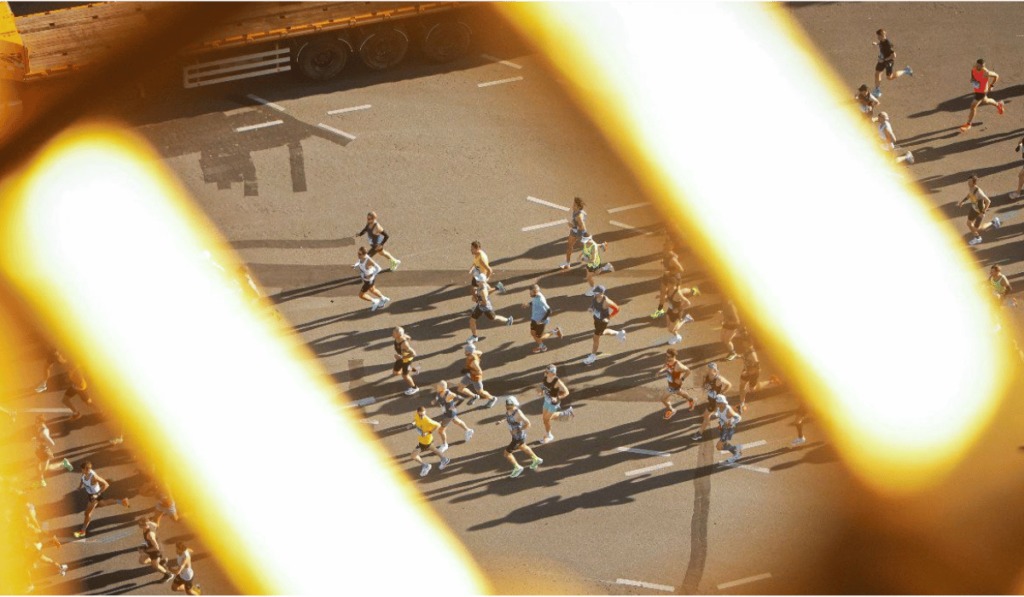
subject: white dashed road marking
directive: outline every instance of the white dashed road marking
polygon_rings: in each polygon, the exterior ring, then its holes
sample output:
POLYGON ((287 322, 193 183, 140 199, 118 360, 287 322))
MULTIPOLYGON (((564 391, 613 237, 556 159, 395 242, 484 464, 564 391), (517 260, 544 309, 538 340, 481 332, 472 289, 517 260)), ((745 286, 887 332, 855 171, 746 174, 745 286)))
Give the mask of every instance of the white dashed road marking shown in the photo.
POLYGON ((317 127, 330 132, 354 141, 356 137, 352 135, 334 128, 322 123, 318 123, 317 127))
POLYGON ((674 464, 671 462, 666 462, 660 464, 638 469, 631 470, 626 472, 624 476, 633 476, 642 474, 668 467, 670 467, 674 464))
POLYGON ((339 406, 341 409, 345 409, 349 408, 366 406, 374 404, 377 400, 373 397, 369 397, 357 401, 354 403, 339 406))
POLYGON ((282 112, 286 109, 279 105, 264 99, 252 94, 248 94, 247 97, 252 100, 278 111, 282 112))
POLYGON ((740 585, 767 579, 773 577, 769 572, 741 579, 724 583, 717 585, 717 589, 722 590, 740 585))
POLYGON ((531 196, 526 197, 527 201, 528 201, 556 209, 566 212, 571 210, 567 207, 562 206, 531 196))
POLYGON ((675 592, 675 588, 670 586, 625 579, 617 579, 617 584, 621 584, 667 592, 675 592))
POLYGON ((616 449, 619 452, 630 452, 653 456, 669 458, 670 454, 663 452, 649 450, 636 448, 620 447, 616 449))
MULTIPOLYGON (((756 447, 762 446, 767 444, 767 440, 759 440, 759 441, 743 444, 739 446, 740 450, 745 450, 756 447)), ((730 453, 727 451, 719 451, 720 454, 725 454, 730 453)))
POLYGON ((564 225, 569 221, 565 219, 561 219, 559 220, 553 221, 542 224, 524 227, 520 230, 523 232, 527 232, 535 230, 547 228, 558 225, 564 225))
POLYGON ((367 104, 368 105, 364 105, 352 107, 333 110, 327 112, 328 115, 332 115, 362 110, 371 108, 371 105, 367 104))
POLYGON ((513 68, 518 69, 522 69, 522 66, 509 61, 490 56, 491 55, 482 54, 481 57, 494 62, 513 68))
POLYGON ((478 84, 478 88, 480 88, 497 85, 509 83, 518 81, 523 80, 523 77, 515 77, 511 78, 483 83, 478 84))
POLYGON ((650 235, 652 232, 643 231, 640 229, 630 225, 620 222, 614 220, 610 220, 609 223, 610 224, 626 229, 640 232, 644 232, 645 235, 650 235))
POLYGON ((622 212, 642 207, 648 206, 651 204, 648 202, 643 202, 615 208, 609 209, 606 211, 610 214, 622 212))
POLYGON ((743 464, 735 463, 730 464, 725 462, 720 462, 719 465, 732 468, 738 468, 764 474, 770 474, 770 469, 748 465, 743 464))
POLYGON ((268 122, 247 126, 236 128, 234 132, 245 132, 278 125, 283 124, 283 120, 278 120, 274 121, 268 122))
POLYGON ((35 413, 58 414, 72 414, 72 410, 68 408, 32 408, 28 409, 21 409, 16 412, 23 413, 35 413))

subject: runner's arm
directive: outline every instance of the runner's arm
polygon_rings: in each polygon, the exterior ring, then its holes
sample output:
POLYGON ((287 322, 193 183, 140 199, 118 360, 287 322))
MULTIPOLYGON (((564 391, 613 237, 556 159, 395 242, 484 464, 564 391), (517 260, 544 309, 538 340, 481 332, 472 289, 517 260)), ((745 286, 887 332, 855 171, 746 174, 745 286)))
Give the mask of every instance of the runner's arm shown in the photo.
POLYGON ((1002 280, 1004 287, 1004 291, 1001 298, 1007 296, 1012 292, 1012 288, 1010 283, 1008 279, 1005 274, 1001 274, 1002 280))
POLYGON ((363 229, 354 236, 357 237, 361 236, 370 232, 370 225, 368 224, 366 225, 365 225, 363 229))
POLYGON ((97 483, 101 484, 101 492, 105 491, 110 487, 109 483, 103 478, 96 474, 94 477, 97 483))
POLYGON ((558 393, 557 399, 561 400, 565 398, 569 395, 569 391, 567 387, 561 379, 559 379, 557 387, 558 393))
POLYGON ((999 79, 999 75, 993 71, 988 71, 988 77, 990 80, 989 89, 991 90, 998 81, 999 79))
POLYGON ((722 390, 720 393, 724 395, 727 392, 731 389, 732 383, 723 376, 719 376, 719 380, 720 380, 723 386, 722 390))
POLYGON ((416 357, 417 355, 416 351, 412 348, 411 344, 407 338, 404 343, 407 351, 408 351, 410 357, 416 357))
POLYGON ((519 420, 523 422, 523 430, 525 431, 529 429, 531 424, 528 418, 523 414, 521 409, 517 411, 516 415, 519 420))

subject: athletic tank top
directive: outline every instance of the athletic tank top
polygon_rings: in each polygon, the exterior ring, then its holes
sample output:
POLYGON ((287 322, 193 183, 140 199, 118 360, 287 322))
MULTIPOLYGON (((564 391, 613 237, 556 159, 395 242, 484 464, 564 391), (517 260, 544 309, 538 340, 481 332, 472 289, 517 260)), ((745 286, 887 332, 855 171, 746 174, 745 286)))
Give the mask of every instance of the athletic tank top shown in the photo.
POLYGON ((150 550, 158 550, 159 548, 155 541, 156 540, 151 539, 155 536, 152 529, 147 526, 143 531, 143 537, 146 547, 150 550))
POLYGON ((90 495, 97 495, 100 491, 101 485, 95 480, 96 474, 94 470, 90 470, 88 474, 83 474, 81 479, 86 491, 90 495))
POLYGON ((977 195, 978 191, 981 187, 976 186, 968 192, 968 196, 973 210, 980 213, 982 210, 982 206, 981 199, 977 195))
POLYGON ((755 351, 754 350, 750 350, 743 353, 744 366, 745 370, 750 371, 759 370, 759 361, 755 351))
POLYGON ((723 309, 724 322, 729 323, 735 324, 739 322, 739 317, 735 305, 731 304, 727 304, 723 309))
POLYGON ((361 259, 357 261, 356 265, 360 272, 361 278, 364 281, 370 281, 376 275, 375 268, 371 263, 370 259, 368 258, 361 259))
POLYGON ((511 434, 514 439, 522 439, 525 437, 525 433, 523 429, 523 422, 518 420, 516 417, 519 412, 519 408, 515 408, 510 414, 506 414, 506 422, 511 434))
POLYGON ((987 74, 984 70, 980 71, 972 68, 971 77, 972 75, 972 83, 973 91, 979 93, 983 93, 987 92, 989 82, 987 74))
POLYGON ((484 271, 484 261, 487 257, 485 252, 482 250, 474 256, 474 264, 482 274, 484 271))
POLYGON ((556 376, 552 381, 548 382, 546 375, 542 379, 542 384, 546 392, 552 395, 557 395, 557 386, 559 382, 559 378, 556 376))
POLYGON ((475 301, 480 308, 484 310, 493 310, 493 306, 490 300, 489 294, 486 300, 484 300, 483 295, 483 291, 480 285, 474 288, 474 295, 475 301))
POLYGON ((572 231, 578 233, 586 233, 586 212, 583 210, 573 210, 571 221, 573 225, 572 231), (579 219, 579 223, 577 225, 577 219, 579 219))
MULTIPOLYGON (((728 408, 723 405, 716 410, 715 415, 718 419, 719 425, 722 427, 726 427, 729 423, 728 408)), ((739 418, 738 416, 736 422, 738 422, 739 418)))
POLYGON ((438 393, 436 400, 443 409, 445 414, 451 414, 454 412, 456 404, 454 392, 446 389, 444 394, 438 393))
MULTIPOLYGON (((190 581, 193 577, 193 571, 191 567, 191 562, 189 562, 189 565, 178 572, 178 577, 185 581, 190 581)), ((177 563, 179 568, 180 568, 185 559, 187 554, 182 554, 177 557, 177 563)))
POLYGON ((607 307, 607 301, 604 301, 603 305, 595 296, 592 300, 592 305, 591 307, 594 312, 595 319, 604 320, 610 318, 610 308, 607 307))
POLYGON ((672 385, 679 386, 681 383, 684 372, 681 368, 678 367, 678 362, 678 360, 669 371, 670 376, 672 385))
POLYGON ((1005 290, 1002 280, 1004 277, 1000 276, 994 279, 990 277, 989 281, 994 291, 998 294, 1002 294, 1005 290))
POLYGON ((403 337, 402 339, 394 341, 394 349, 397 354, 402 357, 402 361, 405 362, 409 361, 413 358, 409 354, 408 350, 404 350, 401 348, 404 344, 408 337, 403 337))
POLYGON ((368 239, 371 245, 374 246, 380 245, 383 241, 384 237, 383 235, 384 229, 382 225, 381 226, 378 220, 374 225, 370 226, 367 232, 368 239), (380 234, 374 234, 373 230, 378 227, 379 226, 380 230, 380 234))
POLYGON ((674 311, 678 311, 682 309, 683 305, 681 298, 676 297, 680 297, 680 293, 678 289, 672 293, 672 294, 669 298, 669 306, 670 310, 674 311))
POLYGON ((716 373, 716 374, 713 378, 709 380, 706 377, 705 380, 704 387, 708 389, 716 392, 716 394, 721 394, 724 390, 724 385, 720 379, 720 375, 716 373))
POLYGON ((599 247, 597 243, 592 241, 593 242, 585 244, 582 251, 583 259, 590 265, 594 267, 599 266, 601 262, 599 247))
POLYGON ((466 356, 466 362, 465 366, 469 373, 469 374, 474 381, 479 381, 483 376, 479 373, 475 372, 471 365, 475 363, 476 356, 471 354, 466 356))

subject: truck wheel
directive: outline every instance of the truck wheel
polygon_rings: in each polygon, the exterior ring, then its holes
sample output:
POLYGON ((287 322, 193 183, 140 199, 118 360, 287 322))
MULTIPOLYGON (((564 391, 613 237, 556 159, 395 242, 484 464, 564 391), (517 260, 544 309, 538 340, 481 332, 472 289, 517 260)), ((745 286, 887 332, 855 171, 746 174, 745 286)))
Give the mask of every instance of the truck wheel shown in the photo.
POLYGON ((468 51, 472 37, 471 30, 466 24, 452 21, 446 21, 432 25, 425 37, 423 47, 424 51, 429 57, 438 62, 448 62, 461 57, 468 51))
POLYGON ((409 40, 405 33, 397 29, 382 29, 372 33, 363 40, 359 48, 359 53, 364 63, 373 70, 385 70, 398 64, 404 57, 409 45, 409 40))
POLYGON ((347 63, 349 51, 348 47, 343 43, 333 39, 324 38, 312 41, 302 46, 297 55, 296 61, 298 68, 302 74, 311 79, 321 81, 330 79, 339 74, 347 63))

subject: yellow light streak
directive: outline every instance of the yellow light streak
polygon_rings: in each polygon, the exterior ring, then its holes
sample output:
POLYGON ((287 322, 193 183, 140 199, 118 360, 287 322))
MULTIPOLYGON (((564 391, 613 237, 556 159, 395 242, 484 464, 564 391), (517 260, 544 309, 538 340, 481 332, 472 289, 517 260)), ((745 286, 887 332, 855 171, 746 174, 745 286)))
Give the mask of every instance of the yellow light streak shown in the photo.
POLYGON ((629 3, 514 3, 498 5, 523 34, 541 49, 575 98, 690 244, 698 249, 730 294, 755 317, 754 324, 789 373, 788 380, 811 402, 849 466, 863 480, 882 493, 902 495, 937 483, 958 461, 989 419, 1007 382, 996 375, 1006 358, 992 333, 994 315, 979 283, 986 273, 971 263, 961 241, 945 223, 939 224, 923 198, 891 162, 846 100, 847 94, 778 8, 754 3, 629 3))
POLYGON ((201 256, 206 249, 230 272, 238 265, 208 221, 189 204, 185 191, 165 173, 157 155, 140 140, 110 124, 91 124, 71 129, 52 141, 15 183, 6 185, 0 217, 4 246, 0 269, 29 298, 44 324, 83 366, 105 409, 125 424, 127 434, 146 457, 157 462, 172 484, 181 508, 192 512, 190 523, 245 593, 334 594, 341 587, 355 595, 380 593, 411 594, 422 590, 424 580, 416 571, 395 569, 397 554, 430 552, 429 575, 443 579, 446 593, 485 593, 489 587, 462 546, 427 507, 369 433, 337 409, 341 402, 331 382, 296 338, 284 336, 233 289, 234 285, 201 256))

